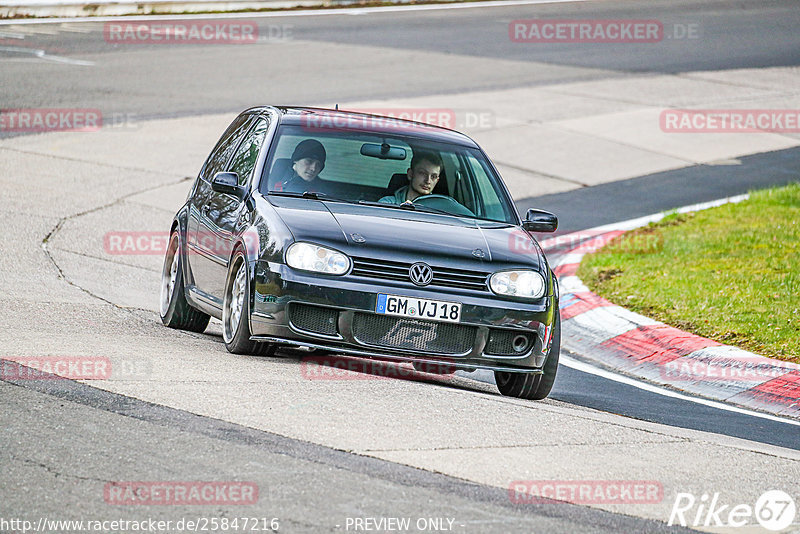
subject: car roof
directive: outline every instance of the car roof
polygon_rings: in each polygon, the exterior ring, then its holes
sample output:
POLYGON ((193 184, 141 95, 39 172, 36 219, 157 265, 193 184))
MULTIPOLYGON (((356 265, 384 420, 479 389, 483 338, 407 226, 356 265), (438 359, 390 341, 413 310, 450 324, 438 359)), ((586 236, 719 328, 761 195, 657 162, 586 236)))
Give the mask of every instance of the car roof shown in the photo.
POLYGON ((280 112, 280 124, 307 126, 311 128, 364 131, 389 135, 409 135, 420 138, 468 146, 474 148, 479 148, 475 141, 462 133, 442 127, 404 119, 351 111, 309 107, 299 107, 281 106, 265 107, 247 109, 250 112, 274 109, 280 112))

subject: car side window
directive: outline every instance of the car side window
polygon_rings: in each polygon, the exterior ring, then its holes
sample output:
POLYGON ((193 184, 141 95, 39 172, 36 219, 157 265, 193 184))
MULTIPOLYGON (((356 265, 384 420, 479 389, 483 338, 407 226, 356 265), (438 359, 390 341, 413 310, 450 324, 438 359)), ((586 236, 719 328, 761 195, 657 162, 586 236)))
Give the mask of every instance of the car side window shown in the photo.
POLYGON ((488 174, 489 170, 485 168, 482 163, 471 154, 466 154, 466 163, 468 174, 474 179, 475 199, 474 211, 479 217, 497 220, 508 220, 509 215, 504 208, 505 204, 500 198, 501 193, 498 189, 497 182, 489 178, 488 174))
POLYGON ((268 120, 262 117, 258 119, 253 127, 240 144, 230 163, 229 170, 238 174, 238 183, 243 186, 248 183, 256 163, 258 156, 269 126, 268 120))
POLYGON ((210 182, 217 173, 223 171, 238 143, 247 131, 247 126, 252 122, 253 118, 251 115, 239 115, 228 128, 218 142, 205 164, 202 172, 202 176, 206 181, 210 182))

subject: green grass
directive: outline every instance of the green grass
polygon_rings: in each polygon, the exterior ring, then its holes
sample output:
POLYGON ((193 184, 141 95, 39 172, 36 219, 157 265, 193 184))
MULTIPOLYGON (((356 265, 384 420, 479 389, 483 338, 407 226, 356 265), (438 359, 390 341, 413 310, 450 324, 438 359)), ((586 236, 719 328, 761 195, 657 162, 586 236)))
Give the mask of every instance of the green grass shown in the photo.
POLYGON ((690 214, 669 215, 659 222, 620 236, 599 252, 585 257, 577 274, 592 291, 621 306, 693 333, 777 359, 800 363, 800 182, 786 187, 753 192, 748 200, 690 214))

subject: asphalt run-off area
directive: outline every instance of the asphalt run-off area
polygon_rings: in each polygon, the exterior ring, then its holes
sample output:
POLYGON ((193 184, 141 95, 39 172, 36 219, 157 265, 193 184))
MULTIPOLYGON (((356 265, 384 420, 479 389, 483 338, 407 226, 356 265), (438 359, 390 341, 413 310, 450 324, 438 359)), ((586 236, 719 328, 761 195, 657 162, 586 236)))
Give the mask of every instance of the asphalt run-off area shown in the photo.
POLYGON ((703 370, 762 357, 704 341, 593 297, 575 274, 580 257, 613 236, 672 212, 742 200, 752 190, 797 183, 800 170, 800 11, 791 0, 518 1, 340 6, 298 2, 55 3, 17 0, 0 3, 0 18, 0 169, 4 201, 0 216, 0 322, 5 333, 0 349, 0 532, 609 532, 800 532, 800 383, 796 366, 773 364, 767 377, 723 375, 671 382, 657 362, 701 362, 703 370), (170 226, 223 130, 247 107, 315 106, 372 113, 387 125, 405 118, 457 130, 473 138, 495 165, 522 216, 532 207, 558 215, 558 233, 536 235, 560 281, 563 328, 558 371, 552 393, 541 401, 502 396, 489 370, 438 375, 403 364, 333 354, 324 370, 304 351, 280 349, 274 355, 232 354, 225 349, 222 323, 214 318, 202 334, 166 328, 160 318, 159 298, 170 226))

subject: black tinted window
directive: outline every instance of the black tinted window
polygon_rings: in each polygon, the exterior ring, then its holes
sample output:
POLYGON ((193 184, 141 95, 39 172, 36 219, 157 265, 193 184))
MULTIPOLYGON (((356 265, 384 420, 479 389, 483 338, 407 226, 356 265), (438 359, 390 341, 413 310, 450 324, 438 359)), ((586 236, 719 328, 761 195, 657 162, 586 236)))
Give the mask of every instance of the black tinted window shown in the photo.
POLYGON ((269 123, 265 118, 259 118, 253 127, 243 140, 231 161, 229 170, 237 173, 239 177, 238 181, 239 185, 244 185, 248 183, 257 160, 259 152, 265 138, 268 129, 269 123))
POLYGON ((216 173, 223 171, 233 151, 237 146, 239 141, 246 132, 248 126, 252 120, 252 115, 239 115, 228 128, 218 142, 205 164, 202 173, 203 178, 208 181, 211 181, 216 173))
POLYGON ((283 125, 278 128, 264 172, 267 177, 260 186, 262 193, 271 191, 300 193, 306 190, 323 193, 341 200, 355 201, 363 200, 400 205, 406 197, 409 186, 408 172, 415 152, 428 152, 439 156, 441 163, 433 192, 415 199, 414 203, 451 214, 513 224, 517 221, 515 209, 504 189, 500 178, 493 169, 483 153, 476 148, 443 142, 416 135, 414 130, 389 134, 341 128, 313 129, 306 126, 283 125), (313 181, 303 182, 301 178, 293 177, 292 156, 297 147, 309 139, 321 144, 325 152, 324 166, 313 181), (394 157, 380 157, 384 146, 394 157), (295 182, 287 181, 287 175, 295 182))

